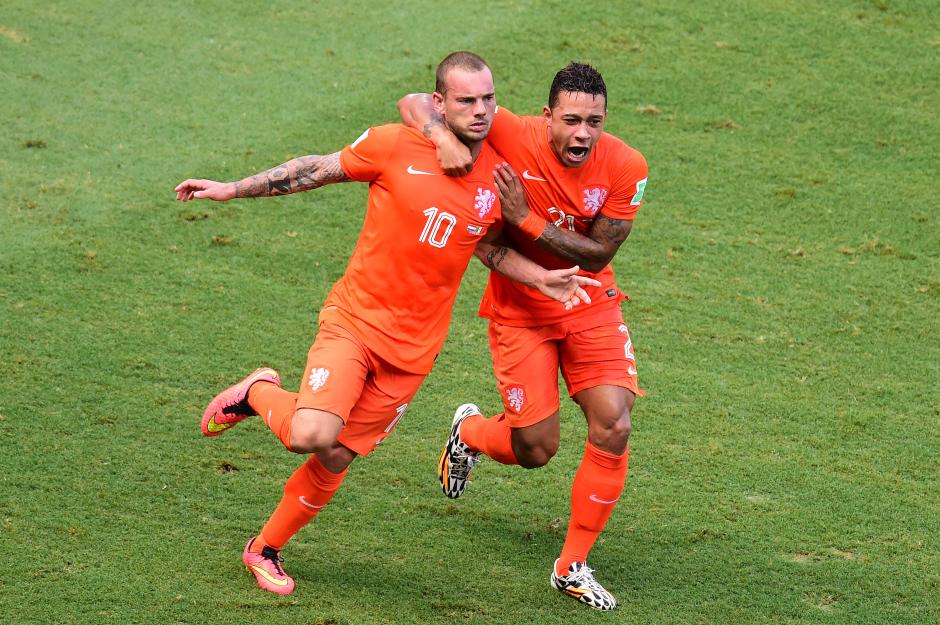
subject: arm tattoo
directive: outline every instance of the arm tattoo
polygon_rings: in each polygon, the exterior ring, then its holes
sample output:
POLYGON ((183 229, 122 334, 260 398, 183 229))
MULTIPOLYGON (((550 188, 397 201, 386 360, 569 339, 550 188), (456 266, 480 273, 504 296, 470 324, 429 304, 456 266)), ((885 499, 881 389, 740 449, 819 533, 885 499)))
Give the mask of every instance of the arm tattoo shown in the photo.
POLYGON ((632 221, 621 220, 609 218, 602 214, 598 214, 592 227, 591 232, 591 238, 606 247, 612 247, 616 250, 625 240, 629 234, 632 227, 632 221))
POLYGON ((284 167, 279 167, 271 170, 271 174, 268 178, 267 183, 269 195, 280 195, 290 193, 291 185, 288 170, 284 167))
POLYGON ((312 189, 329 184, 348 181, 350 180, 340 165, 339 152, 325 156, 313 155, 296 158, 270 169, 235 183, 235 197, 278 196, 312 189))
POLYGON ((593 272, 599 271, 610 262, 622 243, 627 237, 632 227, 632 221, 612 219, 598 213, 588 236, 581 235, 569 230, 559 228, 552 223, 548 224, 536 243, 542 248, 579 265, 586 270, 593 272))
POLYGON ((443 117, 436 112, 432 111, 430 114, 430 119, 423 127, 423 135, 429 139, 431 138, 432 130, 436 127, 444 127, 443 117))
POLYGON ((505 258, 509 250, 503 246, 495 246, 486 254, 485 263, 488 267, 497 271, 499 266, 505 258))

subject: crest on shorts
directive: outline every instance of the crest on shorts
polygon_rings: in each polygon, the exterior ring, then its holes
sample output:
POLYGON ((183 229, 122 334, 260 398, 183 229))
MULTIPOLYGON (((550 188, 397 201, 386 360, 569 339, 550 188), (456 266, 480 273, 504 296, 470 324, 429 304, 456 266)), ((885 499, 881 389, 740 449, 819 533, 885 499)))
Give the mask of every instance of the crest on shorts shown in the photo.
POLYGON ((474 201, 475 208, 480 219, 485 218, 491 211, 496 199, 496 195, 493 191, 479 187, 474 201))
POLYGON ((328 380, 330 373, 329 369, 321 368, 313 368, 311 371, 308 381, 310 388, 314 391, 319 390, 328 380))
POLYGON ((603 187, 592 187, 590 188, 585 188, 583 192, 583 197, 584 211, 593 217, 603 206, 606 200, 609 191, 603 187))
POLYGON ((525 395, 523 387, 519 386, 515 386, 506 388, 506 398, 508 403, 513 409, 517 413, 521 412, 525 402, 525 395))

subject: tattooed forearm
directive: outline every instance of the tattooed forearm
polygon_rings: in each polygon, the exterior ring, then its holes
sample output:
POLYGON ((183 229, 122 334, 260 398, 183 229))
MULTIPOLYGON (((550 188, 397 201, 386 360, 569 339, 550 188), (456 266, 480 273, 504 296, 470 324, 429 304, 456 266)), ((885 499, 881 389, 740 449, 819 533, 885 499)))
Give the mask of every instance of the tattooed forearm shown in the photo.
POLYGON ((576 264, 589 271, 595 272, 593 258, 596 254, 599 246, 589 238, 567 230, 562 230, 550 222, 545 228, 542 234, 536 241, 539 246, 567 260, 576 264))
POLYGON ((399 110, 403 120, 406 124, 416 129, 420 128, 426 138, 431 139, 435 128, 444 127, 443 117, 434 110, 433 97, 429 94, 410 94, 399 101, 399 110))
POLYGON ((235 197, 239 198, 244 197, 254 197, 266 195, 268 186, 265 174, 259 174, 235 183, 235 197))
POLYGON ((268 189, 268 195, 279 195, 291 193, 291 185, 290 174, 287 168, 283 166, 273 169, 268 177, 267 183, 268 189))
POLYGON ((593 273, 602 270, 612 259, 632 228, 632 221, 612 219, 598 213, 588 237, 569 230, 559 228, 551 223, 547 225, 542 234, 536 241, 541 247, 576 264, 593 273))
POLYGON ((619 247, 625 240, 629 234, 632 228, 633 220, 621 220, 609 218, 602 214, 598 214, 592 226, 590 237, 605 247, 619 247))
POLYGON ((432 139, 433 130, 438 127, 444 128, 444 121, 442 116, 435 112, 431 112, 429 121, 425 123, 422 130, 425 137, 432 139))
POLYGON ((241 198, 246 197, 271 196, 283 195, 312 189, 329 184, 351 180, 340 167, 339 152, 325 156, 313 155, 297 158, 235 183, 235 197, 241 198))
POLYGON ((495 246, 485 256, 484 262, 491 270, 498 270, 499 266, 505 258, 508 253, 509 249, 503 246, 495 246))

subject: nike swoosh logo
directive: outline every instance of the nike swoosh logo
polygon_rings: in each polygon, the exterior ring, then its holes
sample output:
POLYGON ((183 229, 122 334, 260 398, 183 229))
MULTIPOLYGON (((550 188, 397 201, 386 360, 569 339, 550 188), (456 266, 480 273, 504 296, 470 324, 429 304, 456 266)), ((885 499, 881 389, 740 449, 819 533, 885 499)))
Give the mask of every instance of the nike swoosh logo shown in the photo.
POLYGON ((524 179, 530 180, 537 181, 547 182, 547 180, 543 178, 537 177, 530 174, 528 170, 524 170, 522 175, 524 179))
POLYGON ((310 508, 318 510, 324 508, 326 504, 320 505, 313 504, 307 501, 302 494, 299 498, 300 503, 305 506, 310 508))
POLYGON ((286 586, 289 584, 289 580, 285 579, 278 579, 274 577, 264 569, 258 566, 254 565, 250 565, 250 568, 257 574, 265 578, 269 582, 275 585, 280 586, 286 586))
POLYGON ((593 494, 591 494, 589 498, 592 501, 603 504, 607 505, 612 504, 619 500, 619 497, 612 500, 605 500, 600 498, 593 494))
POLYGON ((631 375, 638 375, 638 373, 635 367, 631 366, 629 366, 628 370, 628 374, 631 375))
POLYGON ((418 175, 435 175, 434 173, 428 172, 423 171, 415 169, 412 165, 409 165, 407 169, 407 174, 418 175))
POLYGON ((215 414, 210 419, 207 424, 207 430, 211 433, 217 433, 222 432, 230 428, 235 424, 231 423, 222 423, 220 424, 215 422, 215 414))

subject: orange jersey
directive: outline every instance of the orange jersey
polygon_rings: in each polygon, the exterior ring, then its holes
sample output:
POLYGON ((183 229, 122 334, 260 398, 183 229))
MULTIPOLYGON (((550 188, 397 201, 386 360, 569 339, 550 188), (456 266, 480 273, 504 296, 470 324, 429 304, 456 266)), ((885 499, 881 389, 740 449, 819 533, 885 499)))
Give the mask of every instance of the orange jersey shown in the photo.
POLYGON ((342 170, 353 180, 369 182, 368 207, 360 236, 343 277, 333 287, 320 314, 320 321, 332 321, 348 329, 385 360, 403 370, 418 373, 428 373, 445 339, 458 286, 475 248, 487 230, 502 219, 492 172, 499 158, 489 146, 484 145, 471 174, 458 178, 445 176, 438 163, 434 146, 418 131, 397 124, 370 128, 355 142, 340 152, 342 170))
MULTIPOLYGON (((594 219, 599 212, 612 219, 632 220, 640 207, 647 177, 647 162, 640 153, 612 135, 603 132, 586 162, 579 168, 564 167, 550 146, 544 117, 518 116, 500 106, 487 140, 522 177, 529 209, 560 228, 567 228, 587 237, 594 219)), ((624 297, 617 288, 612 269, 609 265, 596 274, 588 274, 601 282, 601 287, 585 287, 594 304, 578 306, 569 311, 535 290, 491 272, 480 308, 480 315, 507 325, 522 326, 543 325, 597 312, 599 308, 619 302, 624 297)), ((516 250, 548 269, 571 267, 572 262, 546 251, 524 234, 506 223, 505 232, 513 239, 516 250)))

